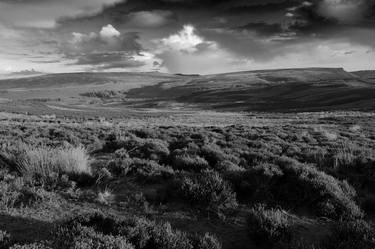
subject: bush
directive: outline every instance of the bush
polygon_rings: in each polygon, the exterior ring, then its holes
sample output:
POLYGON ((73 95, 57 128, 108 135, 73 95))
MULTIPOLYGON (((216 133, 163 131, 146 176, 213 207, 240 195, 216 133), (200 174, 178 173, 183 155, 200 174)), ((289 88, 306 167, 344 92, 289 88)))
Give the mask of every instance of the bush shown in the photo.
POLYGON ((248 218, 248 224, 251 238, 259 245, 264 245, 273 246, 279 243, 290 243, 292 239, 291 224, 288 216, 285 211, 277 209, 266 209, 263 205, 259 205, 251 209, 250 214, 248 218))
POLYGON ((165 160, 168 156, 170 152, 168 148, 168 144, 165 142, 161 140, 155 139, 145 139, 143 143, 140 147, 138 151, 137 149, 133 154, 138 157, 157 161, 161 161, 165 160))
POLYGON ((127 158, 125 159, 115 159, 108 162, 106 166, 110 172, 111 173, 116 176, 118 177, 125 176, 131 171, 131 168, 133 163, 133 159, 127 158))
POLYGON ((23 176, 29 176, 31 177, 38 176, 44 179, 56 173, 61 174, 91 174, 91 169, 89 165, 89 157, 86 152, 86 151, 82 146, 76 147, 66 146, 54 148, 44 146, 36 147, 24 144, 20 144, 12 154, 9 154, 9 159, 16 168, 17 171, 23 176))
POLYGON ((298 205, 302 205, 307 204, 314 209, 316 214, 335 219, 343 218, 350 219, 362 217, 363 213, 353 200, 356 195, 355 190, 345 181, 340 181, 316 169, 314 166, 310 165, 302 164, 294 160, 287 158, 280 158, 277 163, 280 167, 284 175, 278 186, 275 186, 275 192, 284 203, 294 203, 298 205))
POLYGON ((90 249, 94 248, 99 249, 135 249, 125 238, 120 236, 106 235, 95 230, 91 227, 81 226, 79 224, 71 228, 62 227, 58 230, 56 235, 57 237, 53 243, 54 249, 64 249, 68 248, 77 249, 90 249))
POLYGON ((186 155, 176 155, 172 160, 172 164, 174 169, 179 170, 191 171, 195 172, 199 172, 201 171, 209 168, 209 164, 208 163, 205 159, 198 156, 186 155))
POLYGON ((206 159, 209 164, 211 167, 215 167, 216 165, 217 164, 225 160, 226 159, 226 155, 220 148, 220 147, 214 144, 209 144, 211 145, 206 145, 201 148, 200 156, 201 156, 206 159))
POLYGON ((174 172, 172 168, 165 166, 159 165, 157 162, 148 160, 135 158, 136 159, 123 159, 125 160, 117 159, 109 162, 107 166, 111 173, 117 176, 136 176, 140 178, 140 179, 145 178, 168 178, 174 175, 174 172))
POLYGON ((208 233, 207 233, 202 237, 200 238, 196 236, 193 241, 193 248, 202 249, 220 249, 222 248, 221 244, 216 237, 208 233))
POLYGON ((373 226, 362 220, 355 220, 357 221, 343 222, 338 222, 335 226, 331 235, 327 242, 326 248, 328 249, 332 248, 343 249, 354 249, 352 248, 361 249, 371 249, 375 248, 375 231, 373 226))
POLYGON ((184 198, 194 205, 203 206, 209 210, 218 213, 225 209, 237 207, 236 195, 235 194, 227 183, 221 177, 217 172, 211 171, 205 171, 195 177, 186 177, 182 180, 180 188, 181 194, 184 198))
POLYGON ((243 166, 247 169, 251 168, 262 163, 273 163, 276 157, 275 155, 268 151, 259 151, 261 152, 255 151, 251 151, 253 152, 247 152, 242 154, 241 157, 245 159, 246 163, 247 164, 243 166))
POLYGON ((54 248, 60 249, 71 248, 125 248, 146 249, 150 248, 155 249, 221 249, 220 243, 214 237, 206 235, 202 238, 188 235, 179 231, 173 230, 169 223, 160 224, 141 218, 132 217, 132 218, 119 219, 99 213, 88 213, 71 218, 58 227, 54 243, 54 248), (71 247, 77 245, 81 240, 86 247, 71 247), (94 245, 94 247, 88 247, 85 245, 94 245), (122 247, 118 247, 121 243, 122 247))
POLYGON ((7 249, 9 247, 11 239, 10 240, 10 236, 7 232, 0 230, 0 249, 7 249))
POLYGON ((244 171, 244 169, 236 164, 228 160, 224 160, 224 161, 218 163, 215 167, 216 170, 220 172, 231 172, 240 171, 244 171))
POLYGON ((17 178, 8 183, 4 181, 0 182, 0 209, 4 209, 24 207, 29 207, 41 203, 46 200, 49 194, 43 189, 35 187, 27 186, 24 182, 22 178, 17 178))
POLYGON ((277 198, 274 195, 274 187, 277 187, 279 181, 283 175, 282 170, 276 165, 270 164, 264 163, 266 164, 261 164, 255 167, 242 172, 231 172, 227 174, 227 177, 234 187, 234 189, 240 199, 249 202, 260 201, 267 202, 271 202, 277 198))
POLYGON ((22 245, 18 244, 12 246, 8 249, 55 249, 51 247, 46 243, 33 243, 31 244, 26 244, 22 245))
POLYGON ((274 205, 282 205, 288 208, 295 208, 306 207, 314 214, 335 219, 345 218, 350 219, 362 217, 363 213, 355 202, 356 191, 345 181, 341 181, 318 170, 312 165, 302 164, 295 160, 283 157, 276 160, 275 164, 262 164, 242 172, 233 172, 227 174, 227 178, 232 184, 241 201, 251 202, 259 201, 274 205))
POLYGON ((118 150, 123 149, 122 154, 127 153, 131 157, 146 159, 157 161, 162 161, 166 160, 170 152, 168 148, 168 143, 158 139, 144 139, 132 136, 134 137, 123 138, 109 137, 103 149, 106 152, 114 152, 118 150))

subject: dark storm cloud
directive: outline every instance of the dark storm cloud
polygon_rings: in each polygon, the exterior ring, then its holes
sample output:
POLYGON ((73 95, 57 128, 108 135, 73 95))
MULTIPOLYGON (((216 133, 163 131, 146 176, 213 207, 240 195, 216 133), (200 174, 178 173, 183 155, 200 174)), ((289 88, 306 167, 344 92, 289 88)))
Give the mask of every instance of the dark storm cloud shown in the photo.
POLYGON ((235 28, 238 30, 250 30, 256 33, 257 35, 262 36, 271 36, 282 33, 283 31, 282 25, 278 23, 274 23, 270 24, 265 22, 256 22, 252 23, 249 23, 240 27, 235 28))
POLYGON ((294 30, 301 31, 312 32, 327 29, 334 27, 338 28, 357 27, 362 27, 366 28, 375 26, 374 12, 375 8, 375 0, 316 0, 311 2, 307 1, 290 9, 289 13, 293 22, 291 26, 294 30))

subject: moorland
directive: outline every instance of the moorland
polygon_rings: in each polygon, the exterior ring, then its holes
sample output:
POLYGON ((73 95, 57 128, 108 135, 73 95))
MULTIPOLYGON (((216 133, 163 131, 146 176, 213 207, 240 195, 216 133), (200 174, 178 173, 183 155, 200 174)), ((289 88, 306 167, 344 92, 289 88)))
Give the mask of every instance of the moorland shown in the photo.
POLYGON ((373 224, 375 216, 375 113, 374 74, 368 71, 348 73, 343 69, 305 69, 244 72, 220 75, 171 75, 156 73, 89 73, 46 75, 0 81, 0 249, 23 249, 50 248, 179 249, 229 249, 266 248, 305 249, 358 248, 369 249, 375 247, 375 228, 373 224))

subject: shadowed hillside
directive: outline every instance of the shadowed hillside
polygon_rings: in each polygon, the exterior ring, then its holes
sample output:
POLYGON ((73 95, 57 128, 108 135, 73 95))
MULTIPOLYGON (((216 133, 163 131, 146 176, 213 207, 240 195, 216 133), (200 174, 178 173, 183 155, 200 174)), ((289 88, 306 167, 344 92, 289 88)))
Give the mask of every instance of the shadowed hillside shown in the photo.
POLYGON ((373 73, 369 71, 350 73, 338 68, 307 68, 303 69, 293 69, 252 71, 202 76, 196 75, 172 75, 157 73, 81 73, 44 75, 35 77, 0 80, 0 108, 5 111, 36 112, 54 113, 67 112, 97 114, 101 115, 111 113, 117 114, 137 110, 147 109, 184 111, 195 109, 204 109, 224 111, 259 111, 274 112, 338 110, 373 110, 375 106, 375 88, 373 73))
POLYGON ((375 85, 356 75, 340 69, 313 68, 311 69, 298 69, 276 70, 243 72, 215 75, 204 76, 192 79, 190 81, 177 84, 173 82, 164 82, 157 85, 133 89, 128 92, 128 96, 136 98, 149 98, 163 100, 174 100, 180 102, 195 104, 201 107, 223 110, 240 111, 300 111, 346 109, 373 109, 375 105, 375 85))
POLYGON ((353 74, 354 74, 361 78, 372 82, 375 83, 375 71, 373 70, 363 70, 365 71, 361 71, 353 72, 353 74))

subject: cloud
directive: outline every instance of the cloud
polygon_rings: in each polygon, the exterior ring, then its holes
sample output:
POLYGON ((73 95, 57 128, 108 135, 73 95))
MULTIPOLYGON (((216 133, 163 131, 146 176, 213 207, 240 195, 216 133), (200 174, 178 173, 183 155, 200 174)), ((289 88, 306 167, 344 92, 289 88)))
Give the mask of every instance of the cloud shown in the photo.
POLYGON ((370 12, 372 6, 374 6, 374 1, 370 0, 324 0, 317 4, 317 12, 321 15, 327 18, 332 18, 336 20, 341 23, 357 23, 365 19, 370 12))
POLYGON ((277 23, 256 22, 252 23, 249 23, 240 27, 235 28, 238 30, 244 30, 251 31, 255 33, 259 36, 260 36, 264 37, 277 35, 283 32, 284 32, 282 25, 278 23, 277 23))
POLYGON ((93 32, 86 34, 77 32, 73 32, 70 40, 66 42, 61 46, 60 51, 64 54, 65 58, 72 60, 74 65, 88 66, 92 70, 119 69, 148 67, 149 70, 156 68, 153 64, 157 59, 152 56, 152 54, 146 52, 138 42, 138 35, 135 33, 122 33, 110 24, 109 24, 102 27, 98 33, 93 32))
POLYGON ((68 16, 72 17, 77 16, 91 15, 100 12, 104 6, 108 6, 119 2, 122 0, 15 0, 17 1, 9 0, 0 0, 0 14, 1 18, 10 24, 20 27, 52 28, 55 27, 56 22, 59 18, 68 16))
POLYGON ((0 0, 0 61, 4 68, 11 64, 12 68, 17 71, 26 69, 68 71, 73 70, 167 70, 171 72, 200 73, 214 73, 218 72, 288 66, 311 66, 330 65, 354 67, 350 59, 361 60, 360 54, 368 64, 375 53, 367 53, 363 56, 363 51, 375 51, 375 0, 206 0, 0 0), (334 43, 346 45, 340 51, 331 53, 334 43))
POLYGON ((306 27, 310 29, 313 27, 318 30, 319 28, 323 30, 328 27, 327 25, 339 27, 352 26, 365 27, 370 24, 367 22, 373 18, 375 7, 375 0, 316 0, 314 1, 305 1, 298 5, 290 9, 289 15, 296 20, 300 28, 306 27))
POLYGON ((180 31, 165 38, 156 41, 158 45, 156 56, 162 60, 162 66, 166 68, 169 72, 176 73, 194 73, 209 74, 218 73, 224 71, 229 71, 244 70, 249 67, 251 61, 244 57, 238 56, 219 46, 216 42, 207 40, 203 37, 198 35, 197 29, 191 25, 184 25, 180 31))
POLYGON ((153 28, 162 26, 166 24, 173 18, 173 14, 171 11, 163 10, 155 10, 151 11, 142 11, 130 13, 128 16, 127 25, 131 26, 136 27, 148 28, 153 27, 153 28))
POLYGON ((43 74, 43 72, 37 71, 36 70, 32 68, 33 69, 27 69, 19 71, 15 71, 8 74, 15 76, 27 76, 36 75, 43 74))
POLYGON ((72 32, 70 41, 63 43, 61 48, 65 54, 87 53, 94 52, 112 52, 123 51, 131 53, 137 53, 142 50, 142 46, 138 42, 138 34, 133 32, 129 33, 121 33, 117 30, 110 24, 102 27, 99 33, 92 32, 88 34, 76 32, 72 32))
POLYGON ((109 24, 106 26, 102 27, 101 31, 99 33, 100 37, 105 40, 112 40, 112 39, 120 37, 121 33, 117 30, 110 24, 109 24))
POLYGON ((212 45, 212 42, 206 41, 203 38, 196 34, 196 30, 194 26, 190 25, 184 25, 182 29, 176 34, 170 35, 169 37, 161 39, 161 43, 166 47, 170 49, 175 50, 188 52, 190 53, 195 52, 198 50, 198 46, 202 46, 204 45, 208 46, 212 45))

